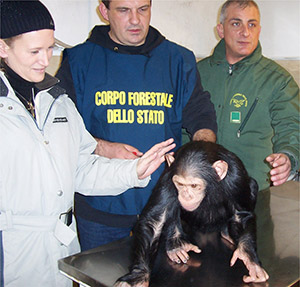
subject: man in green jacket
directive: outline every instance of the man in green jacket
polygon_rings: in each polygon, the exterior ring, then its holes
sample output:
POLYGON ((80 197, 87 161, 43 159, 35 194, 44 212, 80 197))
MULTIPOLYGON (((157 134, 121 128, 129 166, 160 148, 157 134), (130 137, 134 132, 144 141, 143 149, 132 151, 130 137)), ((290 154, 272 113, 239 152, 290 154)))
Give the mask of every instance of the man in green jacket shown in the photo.
POLYGON ((217 31, 221 39, 215 48, 212 56, 204 59, 198 63, 198 68, 204 89, 210 92, 212 101, 216 108, 218 127, 218 143, 237 154, 242 160, 250 175, 258 181, 260 191, 272 185, 277 186, 292 178, 299 168, 299 88, 290 74, 284 69, 273 61, 262 56, 261 47, 259 41, 259 35, 261 30, 259 9, 256 3, 250 0, 230 0, 223 4, 220 16, 220 22, 217 26, 217 31))

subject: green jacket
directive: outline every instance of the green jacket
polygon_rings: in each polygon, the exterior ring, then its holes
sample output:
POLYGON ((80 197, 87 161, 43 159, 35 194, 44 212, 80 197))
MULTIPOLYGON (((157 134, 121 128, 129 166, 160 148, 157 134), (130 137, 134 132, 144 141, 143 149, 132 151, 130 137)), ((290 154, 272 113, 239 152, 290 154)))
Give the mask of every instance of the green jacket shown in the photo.
POLYGON ((293 172, 299 169, 299 88, 291 75, 283 68, 273 61, 262 56, 260 43, 252 54, 234 65, 229 65, 225 56, 225 43, 222 39, 216 47, 212 56, 204 59, 197 64, 201 77, 201 81, 204 89, 210 92, 212 101, 215 106, 218 125, 218 143, 237 154, 243 162, 250 175, 257 180, 260 190, 267 188, 270 184, 269 174, 270 166, 264 159, 272 153, 286 153, 291 160, 293 172))

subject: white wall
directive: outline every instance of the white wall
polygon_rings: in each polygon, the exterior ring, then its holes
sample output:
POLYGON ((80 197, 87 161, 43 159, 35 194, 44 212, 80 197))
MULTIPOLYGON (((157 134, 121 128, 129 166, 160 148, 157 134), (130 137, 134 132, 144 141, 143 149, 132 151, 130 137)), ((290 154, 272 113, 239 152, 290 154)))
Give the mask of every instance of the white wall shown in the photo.
MULTIPOLYGON (((174 41, 183 45, 194 51, 196 57, 203 57, 209 55, 219 39, 217 37, 215 33, 215 27, 217 23, 217 15, 221 6, 224 1, 220 0, 202 1, 204 0, 152 0, 152 19, 151 24, 170 40, 174 41)), ((262 30, 260 39, 262 44, 264 55, 274 59, 300 59, 300 0, 281 0, 277 1, 265 0, 256 0, 261 10, 261 20, 262 30)), ((56 38, 70 45, 74 45, 81 42, 85 41, 89 33, 93 26, 101 23, 97 8, 99 4, 99 0, 41 0, 50 10, 55 20, 56 26, 56 38)))

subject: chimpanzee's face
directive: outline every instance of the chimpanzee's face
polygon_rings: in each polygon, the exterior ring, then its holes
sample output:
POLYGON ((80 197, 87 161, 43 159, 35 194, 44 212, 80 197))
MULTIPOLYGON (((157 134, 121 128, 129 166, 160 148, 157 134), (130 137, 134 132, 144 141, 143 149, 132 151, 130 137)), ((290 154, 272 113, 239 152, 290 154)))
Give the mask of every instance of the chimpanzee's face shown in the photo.
POLYGON ((178 191, 178 199, 181 205, 185 210, 189 211, 193 211, 198 208, 202 201, 205 196, 205 193, 206 183, 203 179, 196 177, 195 177, 188 175, 174 175, 172 179, 172 180, 176 187, 178 191))

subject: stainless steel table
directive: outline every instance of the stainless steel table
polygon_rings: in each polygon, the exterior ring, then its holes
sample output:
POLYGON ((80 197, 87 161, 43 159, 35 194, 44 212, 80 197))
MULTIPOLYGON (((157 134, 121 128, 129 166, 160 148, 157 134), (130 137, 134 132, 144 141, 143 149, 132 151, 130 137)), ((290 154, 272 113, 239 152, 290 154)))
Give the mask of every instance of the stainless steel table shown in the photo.
MULTIPOLYGON (((154 265, 150 283, 150 287, 226 287, 243 287, 247 286, 264 287, 274 287, 299 286, 299 258, 299 197, 300 187, 299 182, 289 182, 280 187, 272 187, 270 192, 261 193, 257 207, 257 222, 258 252, 264 267, 270 275, 270 280, 266 283, 246 285, 242 281, 242 276, 248 272, 240 260, 234 267, 229 267, 229 262, 233 251, 216 234, 204 235, 196 235, 197 243, 202 250, 200 254, 191 253, 191 258, 188 263, 179 265, 171 263, 163 252, 159 252, 154 265)), ((113 286, 115 280, 127 272, 131 255, 131 238, 122 240, 84 252, 59 260, 59 269, 68 277, 84 286, 93 286, 106 287, 113 286)))

